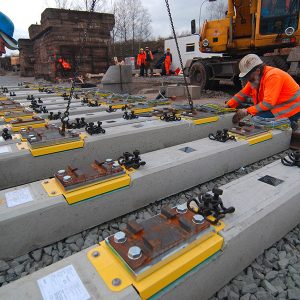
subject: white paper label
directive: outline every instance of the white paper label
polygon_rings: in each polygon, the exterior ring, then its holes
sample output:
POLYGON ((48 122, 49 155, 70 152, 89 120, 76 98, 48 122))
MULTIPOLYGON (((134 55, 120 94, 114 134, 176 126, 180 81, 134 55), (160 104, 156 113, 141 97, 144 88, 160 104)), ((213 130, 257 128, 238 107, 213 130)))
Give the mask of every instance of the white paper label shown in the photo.
POLYGON ((23 188, 13 191, 12 191, 5 193, 5 196, 7 204, 8 207, 12 207, 25 203, 32 201, 33 201, 32 195, 31 194, 29 188, 23 188))
POLYGON ((0 154, 2 154, 12 152, 12 150, 10 146, 1 146, 0 149, 0 154))
POLYGON ((89 300, 90 296, 88 292, 82 282, 73 266, 74 265, 70 265, 65 267, 42 278, 37 281, 42 295, 43 300, 89 300))

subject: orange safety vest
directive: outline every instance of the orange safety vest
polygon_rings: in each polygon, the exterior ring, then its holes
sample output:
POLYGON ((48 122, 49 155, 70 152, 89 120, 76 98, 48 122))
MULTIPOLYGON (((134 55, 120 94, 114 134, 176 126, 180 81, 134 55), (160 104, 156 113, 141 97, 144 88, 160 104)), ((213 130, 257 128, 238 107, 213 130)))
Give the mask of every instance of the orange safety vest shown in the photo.
POLYGON ((260 112, 265 111, 270 111, 274 114, 275 118, 287 118, 292 116, 299 112, 300 112, 300 91, 299 86, 289 74, 277 68, 266 66, 264 69, 263 75, 261 79, 259 90, 253 89, 252 88, 249 81, 243 89, 227 102, 227 105, 232 108, 237 108, 240 103, 245 102, 246 98, 252 97, 254 106, 247 108, 248 114, 255 115, 260 112))
POLYGON ((140 66, 143 64, 145 64, 146 58, 146 53, 144 52, 143 54, 139 53, 137 57, 137 65, 140 66))

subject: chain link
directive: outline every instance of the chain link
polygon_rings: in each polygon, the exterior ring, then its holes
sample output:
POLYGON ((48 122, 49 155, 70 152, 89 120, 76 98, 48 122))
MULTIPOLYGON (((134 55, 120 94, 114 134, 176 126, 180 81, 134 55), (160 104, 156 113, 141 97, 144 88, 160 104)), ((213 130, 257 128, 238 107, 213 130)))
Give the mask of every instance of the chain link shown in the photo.
MULTIPOLYGON (((68 102, 66 108, 66 109, 61 119, 62 125, 62 134, 64 134, 66 129, 67 124, 69 120, 69 111, 71 103, 72 97, 73 99, 74 94, 76 79, 78 75, 79 67, 82 64, 83 50, 87 42, 87 31, 89 28, 91 20, 91 18, 90 18, 85 29, 84 28, 83 37, 83 41, 81 45, 79 54, 79 58, 76 63, 76 57, 75 55, 74 73, 71 86, 70 93, 68 98, 68 102)), ((97 0, 93 0, 91 5, 90 12, 94 12, 95 7, 97 0)))
POLYGON ((180 62, 181 68, 183 72, 184 81, 187 93, 187 96, 189 104, 189 105, 192 112, 194 108, 193 103, 190 92, 188 86, 188 84, 186 76, 184 72, 184 68, 180 50, 179 47, 176 33, 170 8, 168 0, 165 0, 166 5, 168 12, 169 17, 171 26, 173 33, 175 41, 178 54, 180 62))

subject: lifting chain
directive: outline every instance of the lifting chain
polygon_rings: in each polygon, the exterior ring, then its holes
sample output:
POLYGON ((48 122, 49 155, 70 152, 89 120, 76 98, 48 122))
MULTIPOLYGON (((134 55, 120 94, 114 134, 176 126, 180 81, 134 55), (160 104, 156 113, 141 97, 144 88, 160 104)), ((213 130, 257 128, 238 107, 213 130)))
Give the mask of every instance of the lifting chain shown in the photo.
POLYGON ((173 33, 175 41, 178 54, 180 62, 181 68, 183 72, 184 81, 187 93, 188 100, 191 111, 195 110, 194 109, 193 103, 189 89, 187 79, 185 74, 184 69, 183 63, 180 50, 179 47, 176 33, 170 8, 168 0, 165 0, 166 5, 168 12, 169 17, 171 26, 173 33))
MULTIPOLYGON (((69 111, 72 99, 74 94, 76 79, 78 75, 79 64, 80 65, 82 61, 83 51, 85 45, 87 41, 87 30, 89 27, 92 18, 90 18, 88 23, 85 29, 83 35, 84 33, 83 41, 81 45, 79 56, 79 60, 77 64, 75 61, 74 74, 71 86, 70 92, 66 109, 61 119, 62 124, 62 128, 61 133, 63 136, 65 133, 66 128, 69 121, 69 111)), ((93 0, 91 5, 90 12, 94 12, 95 7, 97 0, 93 0)))

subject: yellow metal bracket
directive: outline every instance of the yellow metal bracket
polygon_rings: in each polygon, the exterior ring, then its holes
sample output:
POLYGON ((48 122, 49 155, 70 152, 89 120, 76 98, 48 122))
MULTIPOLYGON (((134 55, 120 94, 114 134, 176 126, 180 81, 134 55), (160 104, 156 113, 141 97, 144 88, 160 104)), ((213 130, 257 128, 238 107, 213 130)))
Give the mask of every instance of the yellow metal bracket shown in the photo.
POLYGON ((142 299, 147 299, 153 296, 161 290, 171 284, 213 255, 222 249, 224 238, 215 232, 212 235, 202 242, 197 244, 188 251, 184 253, 139 281, 136 280, 126 267, 111 250, 104 240, 98 246, 92 249, 87 253, 87 257, 107 286, 112 292, 119 292, 132 285, 138 291, 139 295, 142 299), (116 278, 120 284, 116 286, 112 283, 116 281, 116 278))
POLYGON ((195 125, 198 125, 210 123, 215 122, 219 120, 219 116, 214 116, 210 117, 198 119, 195 119, 187 117, 182 117, 182 119, 186 120, 193 121, 194 126, 195 125))
POLYGON ((244 137, 240 135, 233 133, 237 141, 247 141, 249 145, 253 145, 266 141, 270 139, 272 139, 273 136, 272 132, 267 132, 263 134, 261 134, 247 138, 244 137))
MULTIPOLYGON (((20 117, 8 117, 3 116, 4 122, 8 123, 12 121, 17 119, 18 118, 19 118, 20 117)), ((27 115, 25 115, 19 116, 21 117, 20 118, 25 119, 29 119, 33 117, 33 115, 31 114, 27 115)))
POLYGON ((149 108, 133 108, 129 110, 134 111, 135 114, 140 114, 144 113, 151 112, 155 109, 151 107, 149 108))
POLYGON ((39 156, 46 155, 59 152, 71 150, 84 147, 84 139, 85 139, 87 135, 85 133, 81 133, 80 136, 80 140, 76 141, 59 144, 50 146, 33 149, 28 144, 26 140, 22 139, 21 138, 22 142, 17 144, 17 148, 20 150, 24 150, 25 149, 30 150, 31 154, 36 157, 39 156))
POLYGON ((129 186, 131 181, 130 171, 126 171, 126 174, 110 179, 101 182, 97 184, 93 184, 70 191, 65 191, 58 183, 55 178, 44 181, 42 184, 48 195, 48 196, 52 197, 60 195, 63 195, 66 200, 69 204, 74 204, 86 200, 90 198, 110 192, 129 186))
POLYGON ((31 127, 32 128, 42 128, 46 126, 47 124, 47 122, 45 121, 41 123, 36 123, 32 122, 24 123, 25 124, 14 126, 16 125, 10 124, 11 128, 12 131, 14 132, 18 132, 22 129, 31 127))

